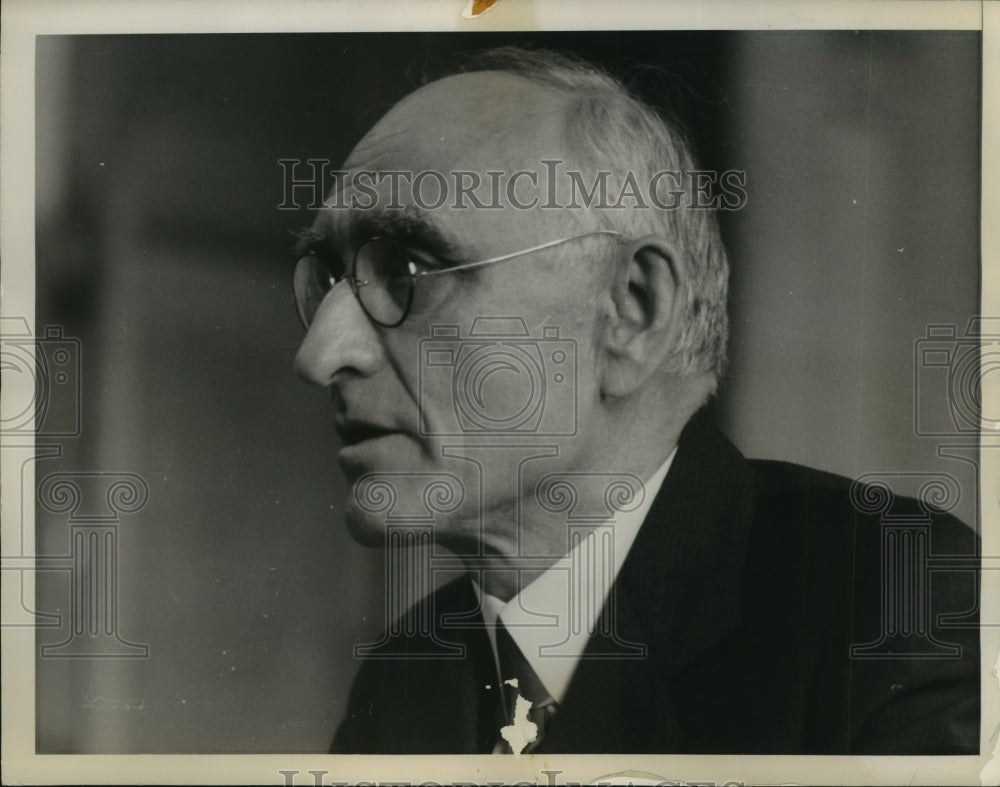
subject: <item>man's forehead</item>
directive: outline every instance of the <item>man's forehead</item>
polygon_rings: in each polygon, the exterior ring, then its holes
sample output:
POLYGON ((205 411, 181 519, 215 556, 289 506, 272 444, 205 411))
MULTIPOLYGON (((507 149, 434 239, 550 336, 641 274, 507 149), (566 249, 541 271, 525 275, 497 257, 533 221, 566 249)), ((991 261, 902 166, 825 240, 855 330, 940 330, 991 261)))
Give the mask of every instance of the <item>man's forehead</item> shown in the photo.
POLYGON ((484 71, 450 76, 421 87, 398 102, 356 146, 345 163, 344 169, 381 169, 444 166, 480 171, 510 167, 529 150, 535 159, 560 155, 564 144, 566 99, 554 90, 523 77, 499 71, 484 71))
POLYGON ((489 224, 488 235, 516 233, 547 238, 554 230, 545 224, 554 217, 535 211, 515 210, 505 203, 506 210, 451 210, 466 172, 478 175, 477 196, 486 203, 492 199, 492 174, 501 173, 498 182, 507 185, 515 172, 526 171, 542 178, 545 160, 565 158, 566 97, 530 80, 503 72, 475 72, 446 78, 420 88, 393 107, 359 143, 343 165, 331 201, 341 206, 319 212, 314 230, 346 240, 383 235, 451 239, 447 244, 459 255, 472 250, 458 248, 466 236, 480 237, 489 224), (434 210, 420 209, 412 191, 422 188, 425 200, 434 200, 442 183, 449 190, 447 203, 434 210))

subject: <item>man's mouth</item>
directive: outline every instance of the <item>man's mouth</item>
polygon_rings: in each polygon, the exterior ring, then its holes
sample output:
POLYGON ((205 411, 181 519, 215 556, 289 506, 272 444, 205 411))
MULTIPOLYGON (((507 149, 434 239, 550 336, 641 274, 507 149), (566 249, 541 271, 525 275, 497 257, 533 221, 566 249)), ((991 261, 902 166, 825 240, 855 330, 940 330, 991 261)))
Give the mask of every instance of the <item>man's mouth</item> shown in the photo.
POLYGON ((337 427, 337 431, 345 447, 349 447, 375 439, 397 433, 396 430, 372 424, 355 422, 350 422, 337 427))

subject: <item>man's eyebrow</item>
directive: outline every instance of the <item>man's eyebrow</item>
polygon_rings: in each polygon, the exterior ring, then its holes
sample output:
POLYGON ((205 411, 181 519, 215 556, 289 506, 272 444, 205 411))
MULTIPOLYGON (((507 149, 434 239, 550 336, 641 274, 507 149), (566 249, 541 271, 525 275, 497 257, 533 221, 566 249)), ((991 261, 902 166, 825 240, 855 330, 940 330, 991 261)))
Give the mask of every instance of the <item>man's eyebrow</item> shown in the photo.
POLYGON ((359 243, 375 237, 389 238, 419 243, 444 256, 461 254, 461 245, 440 227, 427 212, 411 206, 404 206, 398 209, 375 209, 360 211, 351 211, 348 223, 348 233, 352 243, 359 243))

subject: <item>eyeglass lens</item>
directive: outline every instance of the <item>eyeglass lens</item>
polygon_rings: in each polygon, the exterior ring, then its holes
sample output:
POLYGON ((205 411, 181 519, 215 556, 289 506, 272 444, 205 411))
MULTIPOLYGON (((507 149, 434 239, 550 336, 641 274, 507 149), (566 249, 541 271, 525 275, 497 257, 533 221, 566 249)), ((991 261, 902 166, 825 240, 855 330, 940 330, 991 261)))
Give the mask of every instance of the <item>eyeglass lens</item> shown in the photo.
POLYGON ((393 328, 404 320, 412 303, 414 282, 409 267, 409 258, 405 249, 393 241, 378 239, 368 242, 358 250, 355 260, 355 281, 357 295, 367 313, 378 323, 393 328))
MULTIPOLYGON (((405 319, 413 300, 413 279, 409 267, 409 258, 404 248, 392 240, 377 239, 368 242, 359 249, 355 258, 355 270, 351 282, 352 288, 366 313, 376 322, 387 327, 395 327, 405 319)), ((307 255, 298 261, 293 276, 296 305, 300 319, 307 328, 312 322, 321 303, 336 282, 336 278, 325 263, 317 255, 307 255)))

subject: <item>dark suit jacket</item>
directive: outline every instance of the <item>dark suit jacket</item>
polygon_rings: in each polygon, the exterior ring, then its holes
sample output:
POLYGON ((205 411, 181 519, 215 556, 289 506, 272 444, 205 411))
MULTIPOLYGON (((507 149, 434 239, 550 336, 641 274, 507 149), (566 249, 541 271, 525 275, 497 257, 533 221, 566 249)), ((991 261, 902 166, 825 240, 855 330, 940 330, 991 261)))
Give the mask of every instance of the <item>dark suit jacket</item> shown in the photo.
MULTIPOLYGON (((880 514, 851 503, 849 480, 782 462, 749 461, 699 415, 685 429, 676 458, 614 585, 614 627, 621 640, 647 645, 645 659, 587 658, 603 646, 593 639, 537 752, 978 754, 979 698, 978 574, 974 571, 922 571, 905 577, 901 562, 883 582, 882 560, 887 532, 880 514), (879 642, 885 629, 883 595, 904 580, 919 589, 919 580, 930 581, 930 605, 912 617, 931 624, 851 657, 851 645, 879 642), (961 655, 926 657, 956 644, 961 655), (953 626, 937 625, 945 614, 954 614, 953 626)), ((366 661, 354 682, 346 716, 336 734, 331 751, 346 753, 474 753, 491 751, 495 739, 492 659, 485 630, 442 627, 443 616, 476 609, 476 597, 468 578, 448 584, 423 602, 441 640, 463 645, 463 659, 408 659, 425 646, 402 635, 387 646, 400 657, 366 661)), ((930 555, 976 555, 978 541, 971 530, 953 518, 932 511, 930 555)), ((913 500, 894 500, 889 514, 927 520, 928 513, 913 500)), ((896 620, 897 633, 908 623, 896 620)))

